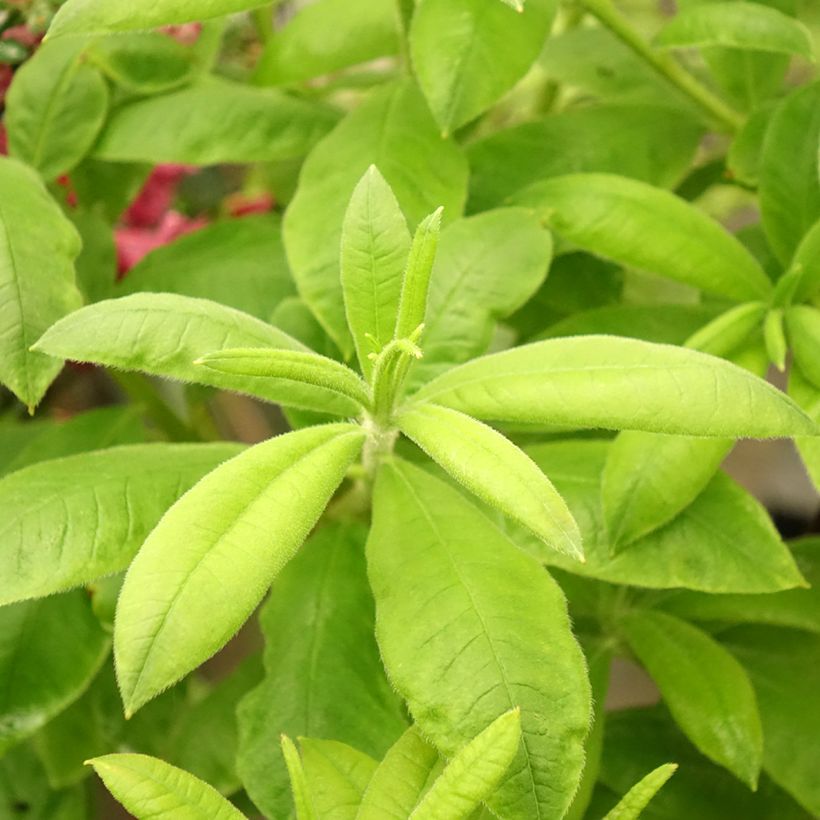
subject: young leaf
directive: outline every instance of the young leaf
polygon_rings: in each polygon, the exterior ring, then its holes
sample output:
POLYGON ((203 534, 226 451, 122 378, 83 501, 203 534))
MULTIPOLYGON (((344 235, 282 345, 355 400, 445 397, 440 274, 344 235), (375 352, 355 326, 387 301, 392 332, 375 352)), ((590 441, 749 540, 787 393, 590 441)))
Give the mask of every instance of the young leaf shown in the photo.
POLYGON ((83 59, 83 43, 65 41, 60 43, 46 43, 16 72, 7 96, 4 123, 7 129, 10 155, 23 161, 40 172, 43 178, 50 181, 69 171, 78 164, 91 148, 105 120, 108 106, 108 89, 101 75, 83 59))
POLYGON ((36 349, 56 356, 129 370, 136 370, 163 377, 247 393, 266 400, 346 416, 356 415, 358 407, 354 402, 324 389, 292 381, 230 375, 193 364, 198 358, 221 348, 262 347, 291 350, 305 350, 304 346, 278 329, 247 314, 207 300, 168 294, 144 293, 101 302, 81 309, 51 327, 35 345, 36 349))
POLYGON ((430 404, 418 404, 401 413, 398 420, 399 429, 468 489, 484 501, 530 529, 550 547, 583 561, 583 550, 580 532, 566 505, 549 480, 524 452, 495 430, 458 411, 430 404))
POLYGON ((416 727, 410 727, 388 751, 369 781, 355 820, 406 820, 418 802, 440 758, 436 749, 425 740, 416 727))
POLYGON ((410 48, 414 70, 436 121, 444 133, 448 134, 476 117, 493 104, 523 76, 538 56, 551 26, 556 10, 555 0, 530 0, 518 14, 501 3, 482 0, 424 0, 416 6, 410 31, 410 48))
POLYGON ((338 115, 329 106, 289 96, 277 90, 259 88, 206 75, 190 86, 166 94, 129 101, 114 111, 94 148, 93 157, 108 161, 184 163, 203 165, 292 159, 306 154, 335 124, 338 115))
POLYGON ((36 406, 63 365, 41 353, 31 352, 30 347, 45 330, 58 319, 80 306, 81 296, 75 285, 73 262, 80 250, 80 237, 32 170, 15 160, 0 157, 0 291, 4 295, 0 303, 0 381, 30 408, 36 406))
POLYGON ((703 326, 686 340, 687 347, 716 356, 727 357, 747 341, 753 333, 759 333, 768 308, 765 303, 753 302, 742 304, 725 311, 703 326))
POLYGON ((815 435, 814 425, 785 394, 746 371, 726 361, 691 350, 616 337, 592 336, 547 340, 482 357, 440 375, 417 392, 418 399, 448 406, 483 419, 536 423, 580 429, 600 427, 714 437, 815 435))
POLYGON ((158 759, 140 754, 110 754, 88 761, 114 797, 131 813, 140 819, 150 817, 159 820, 171 820, 183 817, 193 820, 242 820, 246 817, 212 787, 190 774, 158 759))
MULTIPOLYGON (((302 736, 308 734, 344 742, 379 759, 407 725, 402 704, 385 677, 374 636, 375 607, 367 580, 364 549, 367 528, 355 524, 328 524, 316 532, 274 581, 271 594, 260 614, 260 625, 265 637, 265 678, 241 703, 238 710, 240 738, 237 764, 242 780, 255 804, 270 817, 287 817, 292 805, 287 775, 278 745, 279 735, 302 736)), ((401 820, 406 820, 415 799, 401 820)))
POLYGON ((588 729, 590 705, 585 663, 569 627, 563 598, 557 586, 537 563, 517 550, 488 519, 453 488, 406 462, 393 461, 383 465, 376 480, 373 524, 367 548, 369 572, 377 607, 377 638, 390 679, 406 700, 419 729, 448 757, 500 715, 520 705, 522 741, 510 772, 488 805, 498 814, 511 819, 561 816, 570 803, 582 770, 583 741, 588 729))
POLYGON ((800 370, 816 387, 820 388, 820 312, 817 308, 805 306, 796 306, 790 308, 786 314, 786 320, 791 348, 793 352, 795 361, 800 370))
POLYGON ((346 212, 342 229, 340 267, 346 317, 362 371, 368 377, 373 366, 368 354, 379 352, 393 337, 402 285, 402 276, 411 244, 410 234, 399 204, 389 185, 375 166, 370 166, 355 188, 346 212))
MULTIPOLYGON (((785 370, 788 345, 785 335, 784 324, 784 313, 782 309, 774 308, 767 313, 764 323, 764 338, 766 350, 770 362, 781 372, 785 370)), ((817 317, 820 318, 820 312, 817 317)))
POLYGON ((714 2, 693 6, 682 10, 662 29, 655 39, 655 46, 677 48, 718 46, 788 54, 796 54, 811 60, 813 56, 810 33, 803 24, 774 8, 756 2, 714 2))
POLYGON ((336 424, 289 433, 256 446, 224 464, 204 478, 166 513, 131 564, 118 603, 114 637, 118 681, 129 714, 218 651, 245 621, 264 594, 275 576, 299 548, 362 447, 364 435, 356 425, 336 424))
POLYGON ((305 351, 264 348, 233 348, 206 354, 194 363, 224 374, 264 379, 282 379, 314 386, 354 402, 363 408, 368 408, 370 401, 367 385, 353 370, 334 360, 315 353, 305 351))
POLYGON ((301 170, 297 192, 286 212, 283 227, 287 255, 299 292, 347 357, 353 352, 345 317, 339 271, 339 249, 343 219, 351 192, 371 164, 375 164, 388 182, 412 228, 436 207, 443 206, 448 219, 455 219, 462 210, 466 192, 467 170, 466 160, 455 144, 441 138, 419 91, 413 82, 405 80, 378 88, 313 150, 301 170))
POLYGON ((311 796, 308 790, 306 779, 301 759, 298 751, 290 738, 282 734, 281 741, 281 747, 289 775, 295 807, 297 820, 319 820, 319 816, 313 808, 311 796))
POLYGON ((605 816, 604 820, 637 820, 642 814, 644 809, 677 769, 677 764, 666 764, 659 767, 648 774, 632 787, 629 791, 609 813, 605 816))
POLYGON ((624 633, 631 648, 656 682, 671 713, 681 728, 704 755, 728 769, 752 788, 756 787, 763 754, 763 736, 754 691, 743 669, 737 661, 708 635, 695 627, 670 615, 651 610, 635 610, 623 622, 624 633))
POLYGON ((80 590, 38 601, 28 601, 0 608, 0 756, 20 740, 31 735, 80 696, 96 674, 109 652, 110 639, 93 615, 87 594, 80 590))
POLYGON ((766 299, 771 291, 771 282, 749 251, 720 225, 688 203, 670 193, 638 181, 607 174, 575 174, 550 179, 530 186, 514 197, 516 203, 534 208, 546 223, 565 239, 585 250, 626 265, 689 284, 715 294, 741 300, 766 299))
POLYGON ((521 738, 520 708, 515 708, 502 715, 456 753, 410 815, 410 820, 434 820, 441 817, 463 820, 484 801, 490 798, 508 770, 519 749, 521 738))
POLYGON ((125 569, 143 541, 171 504, 210 470, 242 450, 240 445, 225 444, 142 444, 119 447, 45 461, 14 472, 0 480, 0 505, 6 512, 0 525, 0 575, 6 579, 0 590, 0 605, 55 593, 125 569))
POLYGON ((820 219, 804 234, 795 252, 788 272, 793 272, 797 280, 794 284, 794 289, 792 293, 792 301, 797 302, 807 301, 815 297, 820 289, 820 246, 820 219))

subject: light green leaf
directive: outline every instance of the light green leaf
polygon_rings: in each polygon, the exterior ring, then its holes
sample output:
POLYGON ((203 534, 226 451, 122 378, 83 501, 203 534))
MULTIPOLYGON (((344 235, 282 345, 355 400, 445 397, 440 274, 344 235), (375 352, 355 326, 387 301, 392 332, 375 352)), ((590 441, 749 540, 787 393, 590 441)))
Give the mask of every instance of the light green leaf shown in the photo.
POLYGON ((435 748, 425 740, 416 727, 410 727, 388 751, 368 783, 355 820, 406 820, 418 802, 439 760, 439 755, 435 748))
POLYGON ((124 569, 162 515, 180 495, 221 462, 239 453, 241 445, 225 444, 135 444, 44 461, 9 474, 0 481, 0 505, 6 511, 0 524, 0 573, 6 580, 0 589, 0 605, 62 591, 124 569))
POLYGON ((579 429, 600 427, 714 437, 815 435, 814 425, 787 396, 748 372, 724 360, 687 349, 616 337, 589 336, 547 340, 485 356, 446 372, 423 387, 417 394, 418 399, 446 405, 486 420, 532 422, 579 429))
POLYGON ((174 293, 186 296, 208 299, 250 314, 266 321, 280 302, 296 292, 290 277, 281 236, 281 221, 277 216, 257 215, 217 222, 180 238, 151 252, 129 271, 127 277, 117 284, 113 295, 121 296, 137 292, 174 293))
POLYGON ((292 381, 221 374, 193 363, 199 357, 223 348, 262 347, 291 350, 304 350, 304 346, 283 332, 247 314, 207 300, 170 294, 144 293, 96 303, 72 314, 49 329, 36 345, 36 349, 56 356, 129 370, 136 370, 181 381, 198 383, 249 394, 270 401, 347 416, 356 414, 359 410, 355 403, 322 389, 292 381))
POLYGON ((338 115, 326 105, 295 98, 273 89, 265 89, 208 76, 187 87, 162 95, 129 101, 114 111, 94 148, 94 158, 115 162, 143 162, 186 163, 200 165, 270 161, 296 158, 307 153, 335 124, 338 115))
POLYGON ((703 754, 729 770, 752 788, 756 787, 763 754, 763 735, 754 691, 744 670, 736 660, 707 634, 674 616, 652 610, 635 610, 624 619, 623 630, 630 647, 656 682, 669 709, 678 725, 703 754))
POLYGON ((765 303, 751 302, 733 307, 720 314, 691 335, 686 341, 686 346, 716 356, 727 357, 748 341, 751 335, 760 332, 768 307, 765 303))
POLYGON ((154 28, 161 26, 208 19, 255 8, 267 4, 258 0, 155 0, 149 4, 142 3, 136 6, 124 6, 117 0, 68 0, 60 8, 54 18, 48 32, 49 39, 64 35, 94 34, 154 28))
POLYGON ((281 747, 289 775, 295 807, 297 820, 320 820, 313 807, 311 797, 308 790, 306 779, 301 759, 298 751, 289 737, 282 735, 281 740, 281 747))
POLYGON ((604 820, 637 820, 642 814, 644 809, 677 769, 677 764, 665 764, 655 769, 634 785, 612 810, 605 816, 604 820))
POLYGON ((255 446, 217 468, 178 501, 153 531, 131 565, 119 597, 115 626, 115 655, 119 685, 129 714, 211 656, 231 638, 262 598, 273 579, 301 545, 362 447, 364 435, 357 426, 337 423, 290 433, 255 446))
POLYGON ((370 398, 367 385, 352 369, 332 359, 312 352, 263 348, 233 348, 206 354, 194 363, 224 374, 265 379, 283 379, 314 386, 354 402, 362 408, 370 407, 370 398))
MULTIPOLYGON (((788 351, 788 345, 785 334, 783 309, 774 308, 767 312, 764 322, 764 339, 766 352, 770 362, 781 372, 785 370, 788 351)), ((817 317, 820 319, 820 312, 817 317)))
POLYGON ((443 206, 448 219, 455 219, 462 210, 466 193, 467 165, 462 153, 452 142, 442 139, 417 87, 407 79, 377 89, 313 150, 302 168, 297 191, 286 212, 283 229, 288 259, 300 294, 348 358, 353 352, 344 314, 338 255, 344 216, 352 191, 370 165, 375 164, 388 182, 412 228, 436 207, 443 206))
POLYGON ((471 170, 468 208, 472 212, 498 206, 529 185, 543 179, 572 172, 595 172, 615 174, 636 179, 665 188, 675 187, 689 167, 703 130, 695 118, 683 116, 676 109, 658 104, 607 104, 570 108, 539 119, 496 132, 469 145, 466 150, 471 170))
POLYGON ((577 786, 583 764, 583 741, 589 726, 590 696, 583 657, 571 633, 561 592, 540 565, 514 548, 493 523, 450 486, 405 462, 393 461, 382 466, 375 485, 373 525, 367 547, 370 578, 377 604, 377 637, 385 666, 393 683, 406 700, 420 731, 449 757, 496 718, 518 705, 521 709, 522 742, 507 777, 488 805, 505 818, 559 817, 565 812, 577 786))
POLYGON ((796 249, 787 275, 791 274, 796 279, 791 299, 795 302, 807 301, 815 297, 820 289, 820 221, 817 221, 804 235, 796 249))
MULTIPOLYGON (((793 366, 791 370, 788 387, 788 392, 816 423, 820 423, 820 388, 809 381, 798 366, 793 366)), ((794 441, 806 467, 807 471, 815 486, 820 492, 820 438, 815 437, 799 437, 794 441)))
POLYGON ((377 168, 371 165, 355 188, 345 215, 342 229, 340 266, 346 318, 354 343, 362 372, 368 377, 373 369, 369 354, 379 352, 393 337, 401 292, 403 274, 411 244, 406 222, 393 192, 377 168))
POLYGON ((338 741, 301 738, 300 743, 303 769, 312 804, 318 816, 324 820, 354 820, 365 789, 377 766, 377 762, 367 755, 338 741))
POLYGON ((421 0, 415 9, 410 30, 410 48, 414 70, 436 120, 443 131, 448 134, 473 119, 493 104, 525 74, 537 57, 549 32, 556 10, 555 0, 531 0, 517 13, 501 3, 482 0, 421 0))
POLYGON ((6 99, 4 122, 8 133, 9 154, 35 168, 45 179, 50 181, 74 168, 90 150, 105 120, 108 106, 108 89, 101 75, 83 59, 83 42, 45 43, 16 73, 6 99))
POLYGON ((0 756, 20 740, 33 734, 52 718, 79 697, 92 680, 109 652, 110 639, 93 615, 88 597, 82 590, 38 601, 28 601, 0 608, 0 756))
POLYGON ((73 262, 80 250, 80 239, 75 229, 62 213, 33 171, 15 160, 0 157, 0 296, 0 380, 28 407, 36 406, 62 367, 62 363, 30 350, 30 346, 56 320, 80 306, 81 296, 75 285, 73 262))
POLYGON ((398 49, 398 21, 395 0, 319 0, 297 10, 296 14, 267 43, 255 71, 255 80, 262 85, 282 85, 301 82, 381 57, 396 54, 398 49))
POLYGON ((803 375, 807 377, 816 387, 820 388, 820 309, 806 306, 796 306, 790 308, 786 314, 786 323, 790 345, 796 363, 803 375))
POLYGON ((583 561, 583 550, 580 532, 565 503, 549 480, 526 454, 495 430, 458 411, 430 404, 417 404, 400 414, 398 421, 399 429, 469 490, 491 506, 530 529, 551 548, 583 561))
POLYGON ((758 182, 760 158, 763 142, 775 105, 770 102, 758 107, 750 113, 744 124, 740 127, 732 141, 726 157, 726 168, 735 180, 756 189, 758 182))
MULTIPOLYGON (((342 741, 379 759, 406 726, 403 705, 386 680, 374 636, 375 608, 367 580, 363 546, 367 529, 360 525, 328 524, 317 531, 274 581, 271 594, 260 615, 260 625, 266 640, 265 659, 266 674, 263 682, 244 699, 238 709, 240 736, 238 767, 244 784, 255 803, 270 817, 287 817, 292 805, 284 764, 278 746, 279 735, 303 736, 310 733, 318 737, 342 741)), ((406 820, 414 801, 401 820, 406 820)))
POLYGON ((547 225, 567 240, 585 250, 628 266, 653 273, 700 288, 708 292, 740 300, 766 299, 771 291, 771 282, 749 251, 720 225, 688 203, 673 194, 638 181, 607 174, 574 174, 546 180, 526 188, 514 197, 515 202, 535 209, 547 225))
POLYGON ((764 140, 759 171, 759 193, 763 226, 771 248, 784 267, 789 263, 802 238, 820 217, 820 182, 818 178, 818 142, 820 138, 820 81, 795 88, 781 103, 773 115, 764 140))
POLYGON ((517 754, 521 740, 520 708, 515 708, 502 715, 456 753, 410 815, 410 820, 434 820, 443 817, 459 820, 469 817, 472 811, 492 796, 517 754))
POLYGON ((679 12, 661 31, 655 39, 655 46, 676 48, 687 47, 711 47, 718 46, 758 51, 800 55, 808 59, 813 59, 811 36, 807 28, 798 21, 774 8, 754 2, 719 2, 694 5, 679 12))
POLYGON ((111 754, 91 759, 89 763, 115 798, 131 813, 137 818, 152 818, 156 820, 240 820, 245 817, 212 787, 190 774, 158 759, 140 754, 111 754))
POLYGON ((708 592, 762 593, 788 589, 806 584, 762 505, 723 474, 719 472, 698 497, 669 524, 634 542, 628 548, 613 556, 606 534, 600 496, 600 484, 610 442, 569 440, 529 446, 525 450, 550 478, 567 503, 582 533, 587 563, 581 564, 554 552, 546 552, 539 541, 522 529, 510 534, 516 543, 540 560, 578 574, 617 584, 662 589, 680 587, 708 592))
POLYGON ((412 385, 418 386, 453 364, 459 364, 486 351, 498 320, 511 314, 525 303, 542 283, 549 267, 552 253, 551 236, 540 225, 535 217, 522 209, 505 207, 453 222, 442 232, 430 281, 424 330, 421 341, 424 357, 413 363, 409 378, 412 385))

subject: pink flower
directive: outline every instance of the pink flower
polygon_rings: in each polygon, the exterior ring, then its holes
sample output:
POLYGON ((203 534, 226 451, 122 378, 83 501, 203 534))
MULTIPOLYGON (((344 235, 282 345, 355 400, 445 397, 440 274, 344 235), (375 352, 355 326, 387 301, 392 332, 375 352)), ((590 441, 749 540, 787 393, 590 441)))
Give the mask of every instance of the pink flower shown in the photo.
POLYGON ((25 25, 18 25, 7 28, 2 34, 2 39, 12 39, 24 46, 30 49, 35 48, 40 42, 44 35, 42 32, 35 32, 31 30, 25 25))
POLYGON ((182 178, 196 169, 183 165, 165 164, 156 166, 148 178, 143 187, 124 215, 123 220, 127 226, 146 228, 158 225, 173 203, 177 187, 182 178))
MULTIPOLYGON (((13 71, 11 66, 6 64, 0 64, 0 105, 2 105, 7 91, 13 79, 13 71)), ((0 129, 2 129, 2 125, 0 122, 0 129)), ((2 134, 5 134, 4 129, 2 134)))
POLYGON ((115 229, 115 241, 117 249, 119 279, 151 251, 168 243, 182 235, 198 230, 209 223, 205 216, 191 219, 175 211, 169 211, 163 215, 158 225, 150 228, 126 226, 115 229))

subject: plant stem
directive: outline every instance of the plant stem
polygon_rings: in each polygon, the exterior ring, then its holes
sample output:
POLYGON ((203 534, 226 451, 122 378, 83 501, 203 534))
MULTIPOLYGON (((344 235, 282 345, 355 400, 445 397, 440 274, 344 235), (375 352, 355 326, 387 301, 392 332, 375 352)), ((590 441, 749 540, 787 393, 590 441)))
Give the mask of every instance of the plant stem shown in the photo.
POLYGON ((611 0, 581 0, 588 10, 606 27, 652 67, 657 72, 696 103, 729 132, 736 132, 743 123, 743 117, 720 99, 688 72, 669 54, 653 50, 616 9, 611 0))

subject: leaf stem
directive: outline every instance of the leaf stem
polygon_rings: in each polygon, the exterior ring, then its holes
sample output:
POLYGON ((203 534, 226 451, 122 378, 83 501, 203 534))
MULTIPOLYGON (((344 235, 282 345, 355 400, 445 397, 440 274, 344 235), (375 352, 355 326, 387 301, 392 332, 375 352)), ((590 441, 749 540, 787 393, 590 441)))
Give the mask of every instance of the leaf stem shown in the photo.
POLYGON ((583 4, 599 21, 653 68, 658 73, 696 103, 724 128, 733 133, 743 124, 743 117, 701 83, 690 73, 684 69, 676 59, 669 54, 653 50, 649 45, 617 10, 611 0, 580 0, 583 4))

